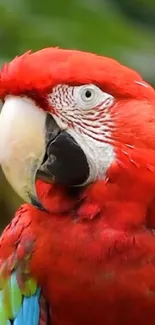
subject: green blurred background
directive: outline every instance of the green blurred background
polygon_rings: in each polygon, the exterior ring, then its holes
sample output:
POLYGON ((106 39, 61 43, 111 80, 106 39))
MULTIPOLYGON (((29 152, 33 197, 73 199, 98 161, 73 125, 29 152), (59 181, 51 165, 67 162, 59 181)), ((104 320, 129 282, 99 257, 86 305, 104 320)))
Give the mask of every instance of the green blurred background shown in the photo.
MULTIPOLYGON (((29 49, 36 50, 50 46, 57 46, 91 51, 108 56, 113 57, 125 64, 137 70, 142 74, 144 78, 155 86, 155 0, 0 0, 0 65, 7 61, 29 49)), ((1 231, 8 222, 21 202, 5 180, 3 174, 0 172, 0 229, 1 231)))

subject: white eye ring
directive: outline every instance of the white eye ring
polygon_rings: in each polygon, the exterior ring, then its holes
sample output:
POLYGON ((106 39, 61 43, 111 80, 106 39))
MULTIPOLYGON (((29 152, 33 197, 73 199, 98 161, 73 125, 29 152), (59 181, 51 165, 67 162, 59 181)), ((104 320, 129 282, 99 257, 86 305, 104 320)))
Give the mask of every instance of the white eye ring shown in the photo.
POLYGON ((88 85, 76 86, 74 88, 74 99, 76 104, 78 108, 84 111, 90 110, 98 106, 98 105, 102 105, 103 109, 105 107, 111 106, 112 103, 114 98, 109 94, 103 91, 95 85, 91 84, 86 84, 88 85))
POLYGON ((81 90, 81 96, 82 100, 86 102, 90 102, 94 99, 96 94, 94 89, 90 87, 85 87, 85 88, 81 90))
POLYGON ((89 85, 91 84, 87 85, 80 86, 75 89, 76 93, 77 102, 78 106, 82 108, 83 109, 91 109, 100 103, 100 98, 103 92, 97 87, 94 85, 89 85))

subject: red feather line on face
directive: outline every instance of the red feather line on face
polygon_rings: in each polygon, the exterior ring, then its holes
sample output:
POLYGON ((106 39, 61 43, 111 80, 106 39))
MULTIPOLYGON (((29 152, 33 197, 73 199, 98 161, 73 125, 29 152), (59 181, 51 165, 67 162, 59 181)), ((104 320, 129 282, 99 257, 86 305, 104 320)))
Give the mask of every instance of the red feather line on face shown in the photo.
POLYGON ((120 64, 115 60, 89 53, 71 50, 66 50, 55 48, 47 48, 35 53, 28 52, 21 56, 16 58, 9 63, 3 66, 1 73, 0 88, 0 97, 3 98, 8 94, 25 94, 29 93, 34 96, 43 94, 48 91, 51 92, 53 87, 59 84, 79 85, 91 83, 95 84, 105 91, 112 94, 115 97, 149 98, 155 92, 148 84, 148 89, 135 82, 142 82, 142 79, 138 73, 120 64))
POLYGON ((110 118, 110 109, 114 103, 114 99, 111 95, 103 93, 105 98, 101 97, 98 98, 98 104, 89 107, 89 105, 85 107, 79 102, 77 97, 74 93, 74 89, 79 87, 74 87, 66 85, 59 85, 54 87, 52 93, 48 95, 48 100, 51 106, 56 108, 55 111, 55 115, 60 118, 61 121, 70 128, 73 128, 77 130, 81 133, 86 135, 96 140, 101 142, 105 142, 107 134, 109 135, 110 127, 113 128, 113 122, 110 118))

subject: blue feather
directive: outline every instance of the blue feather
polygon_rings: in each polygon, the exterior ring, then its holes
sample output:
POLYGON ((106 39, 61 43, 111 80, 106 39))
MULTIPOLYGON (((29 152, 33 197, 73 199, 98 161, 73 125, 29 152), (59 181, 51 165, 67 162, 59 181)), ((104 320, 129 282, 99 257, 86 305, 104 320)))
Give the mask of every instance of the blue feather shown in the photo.
POLYGON ((38 325, 39 323, 39 316, 40 310, 39 301, 40 293, 40 289, 38 289, 35 295, 28 297, 23 297, 23 300, 22 305, 15 319, 12 324, 15 325, 38 325))

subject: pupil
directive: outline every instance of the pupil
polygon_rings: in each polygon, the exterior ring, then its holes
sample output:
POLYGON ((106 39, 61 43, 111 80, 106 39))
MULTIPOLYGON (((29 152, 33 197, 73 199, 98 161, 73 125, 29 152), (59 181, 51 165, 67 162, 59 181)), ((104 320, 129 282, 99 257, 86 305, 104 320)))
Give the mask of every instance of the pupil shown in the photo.
POLYGON ((86 98, 90 98, 92 94, 90 90, 87 90, 85 94, 86 98))

